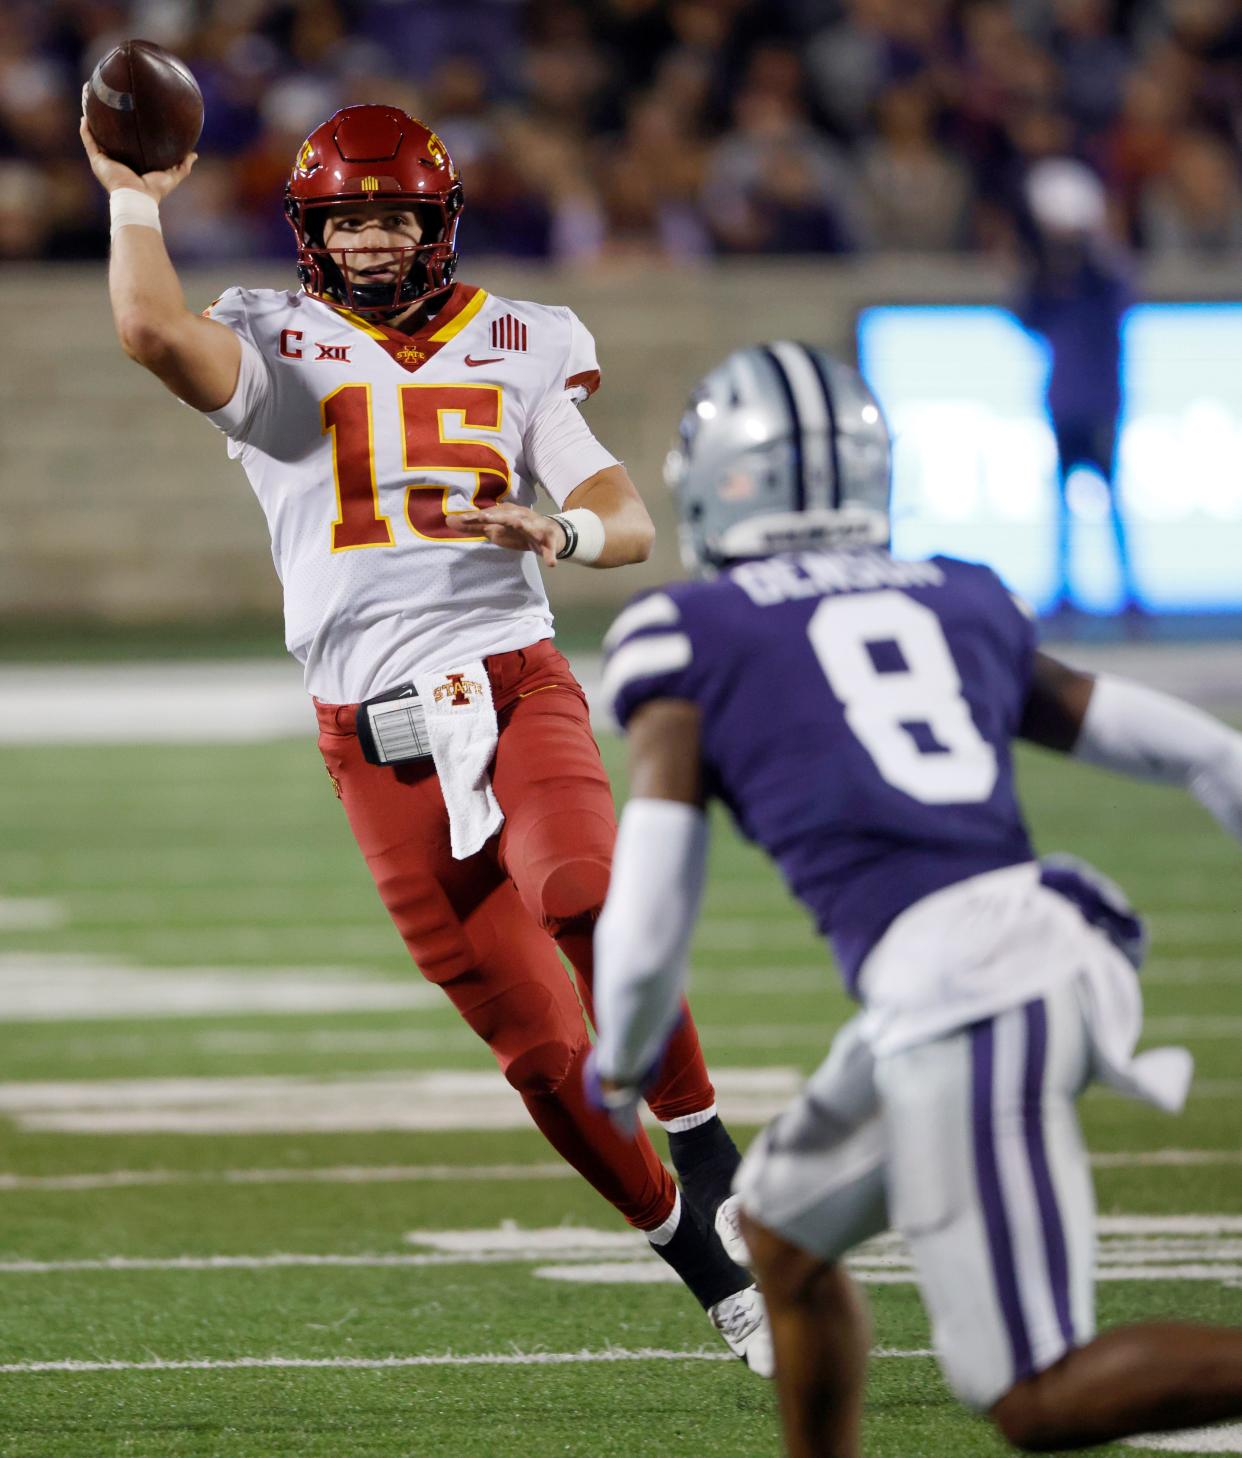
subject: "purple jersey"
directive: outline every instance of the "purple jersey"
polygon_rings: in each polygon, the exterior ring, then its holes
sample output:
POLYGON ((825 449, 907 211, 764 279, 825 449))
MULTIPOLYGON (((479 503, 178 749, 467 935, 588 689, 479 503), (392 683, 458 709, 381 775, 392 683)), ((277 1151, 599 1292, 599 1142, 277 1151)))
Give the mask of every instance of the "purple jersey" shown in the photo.
POLYGON ((968 877, 1034 858, 1015 794, 1010 747, 1027 699, 1035 645, 1034 626, 990 568, 944 557, 906 563, 869 551, 798 553, 740 564, 712 581, 677 584, 639 599, 622 613, 609 634, 605 689, 622 727, 642 704, 655 699, 691 699, 701 710, 702 752, 707 788, 728 806, 743 833, 767 851, 832 943, 851 992, 862 961, 894 917, 924 896, 968 877))

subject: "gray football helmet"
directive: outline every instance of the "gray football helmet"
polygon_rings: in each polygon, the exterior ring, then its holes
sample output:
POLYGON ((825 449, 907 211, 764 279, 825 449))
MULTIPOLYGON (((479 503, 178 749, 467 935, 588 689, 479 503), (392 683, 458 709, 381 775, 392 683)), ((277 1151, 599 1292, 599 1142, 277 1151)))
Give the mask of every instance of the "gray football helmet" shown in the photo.
POLYGON ((708 573, 732 560, 812 547, 851 547, 888 544, 891 440, 880 406, 858 372, 819 349, 785 340, 738 350, 703 378, 693 392, 681 422, 680 443, 667 457, 664 477, 678 499, 683 562, 690 569, 708 573))

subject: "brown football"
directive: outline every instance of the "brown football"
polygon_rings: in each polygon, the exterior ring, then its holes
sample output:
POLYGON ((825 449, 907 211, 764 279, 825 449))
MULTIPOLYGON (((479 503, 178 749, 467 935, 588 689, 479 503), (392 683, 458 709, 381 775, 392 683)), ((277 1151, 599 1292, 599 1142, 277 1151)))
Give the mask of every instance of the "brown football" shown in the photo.
POLYGON ((85 89, 85 116, 92 135, 105 153, 141 174, 173 167, 192 151, 202 130, 204 112, 201 92, 192 74, 182 61, 155 43, 135 38, 115 47, 97 64, 85 89))

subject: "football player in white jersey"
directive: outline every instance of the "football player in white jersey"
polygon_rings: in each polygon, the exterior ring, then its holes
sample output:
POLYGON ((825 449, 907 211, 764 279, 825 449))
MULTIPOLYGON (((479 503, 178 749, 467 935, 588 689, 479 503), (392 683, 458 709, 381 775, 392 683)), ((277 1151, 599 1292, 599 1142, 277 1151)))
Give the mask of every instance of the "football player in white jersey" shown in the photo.
POLYGON ((440 986, 490 1048, 546 1138, 654 1247, 686 1282, 732 1349, 755 1371, 771 1374, 764 1308, 747 1274, 727 1256, 712 1225, 739 1159, 719 1116, 693 1022, 685 1016, 648 1101, 667 1134, 686 1202, 645 1134, 623 1135, 585 1097, 581 1072, 589 1044, 593 929, 607 886, 615 828, 612 799, 580 687, 552 642, 553 626, 539 568, 561 559, 604 568, 643 560, 651 549, 652 523, 626 470, 593 436, 576 408, 600 383, 592 337, 569 309, 500 298, 455 280, 462 184, 442 141, 395 107, 348 106, 313 131, 298 152, 284 198, 296 242, 300 291, 230 289, 201 316, 189 309, 160 235, 159 200, 187 177, 194 160, 141 178, 101 152, 83 121, 83 143, 112 208, 111 300, 124 351, 225 433, 265 512, 284 593, 286 638, 316 703, 324 761, 383 900, 423 975, 440 986), (560 509, 552 516, 534 510, 538 481, 560 509), (577 973, 577 993, 557 958, 558 945, 577 973))

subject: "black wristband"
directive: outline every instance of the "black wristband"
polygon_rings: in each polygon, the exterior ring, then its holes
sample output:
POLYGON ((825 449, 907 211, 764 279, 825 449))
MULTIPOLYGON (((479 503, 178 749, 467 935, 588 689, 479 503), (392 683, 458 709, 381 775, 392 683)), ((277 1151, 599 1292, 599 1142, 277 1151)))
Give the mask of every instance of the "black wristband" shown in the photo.
POLYGON ((561 560, 572 557, 577 549, 579 538, 576 526, 563 515, 554 514, 551 519, 555 521, 563 528, 566 540, 564 547, 555 553, 556 559, 561 560))

